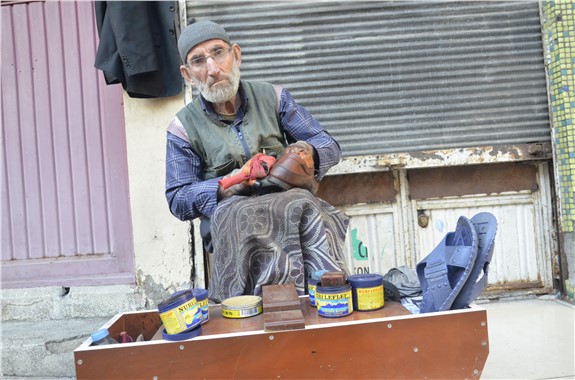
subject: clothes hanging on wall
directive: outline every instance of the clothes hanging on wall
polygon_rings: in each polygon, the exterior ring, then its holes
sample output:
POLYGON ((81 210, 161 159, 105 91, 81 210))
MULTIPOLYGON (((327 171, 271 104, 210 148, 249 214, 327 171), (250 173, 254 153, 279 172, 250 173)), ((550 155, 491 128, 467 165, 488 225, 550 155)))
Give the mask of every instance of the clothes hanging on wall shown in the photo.
POLYGON ((97 1, 95 5, 95 14, 100 40, 96 56, 95 67, 103 71, 107 85, 121 83, 130 97, 139 98, 167 97, 181 93, 183 82, 179 69, 180 61, 177 46, 176 26, 177 14, 176 1, 97 1))

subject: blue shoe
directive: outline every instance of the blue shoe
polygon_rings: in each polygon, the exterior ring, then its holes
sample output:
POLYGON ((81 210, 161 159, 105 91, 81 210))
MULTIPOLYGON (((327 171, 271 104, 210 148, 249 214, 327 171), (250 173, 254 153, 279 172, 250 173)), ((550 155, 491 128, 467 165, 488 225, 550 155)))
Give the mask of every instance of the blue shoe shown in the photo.
POLYGON ((468 218, 462 216, 458 219, 456 230, 447 234, 437 247, 415 267, 423 292, 423 297, 420 307, 420 313, 425 313, 450 310, 453 303, 469 277, 477 256, 478 246, 478 239, 475 227, 468 218))
POLYGON ((478 237, 478 251, 476 260, 470 275, 466 282, 452 304, 451 309, 460 309, 467 308, 483 291, 487 283, 489 266, 493 255, 495 238, 497 230, 497 219, 490 213, 484 212, 478 214, 471 218, 471 222, 474 224, 478 237))

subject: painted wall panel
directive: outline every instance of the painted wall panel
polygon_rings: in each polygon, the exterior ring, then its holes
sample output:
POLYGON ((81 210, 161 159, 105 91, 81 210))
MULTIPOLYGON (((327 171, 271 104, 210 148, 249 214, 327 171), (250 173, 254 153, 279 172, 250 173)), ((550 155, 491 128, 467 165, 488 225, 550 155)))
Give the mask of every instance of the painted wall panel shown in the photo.
POLYGON ((50 1, 2 5, 2 146, 3 150, 2 203, 2 286, 13 287, 64 284, 126 283, 133 282, 133 246, 128 193, 127 159, 121 86, 106 86, 101 74, 93 66, 97 44, 93 2, 50 1))

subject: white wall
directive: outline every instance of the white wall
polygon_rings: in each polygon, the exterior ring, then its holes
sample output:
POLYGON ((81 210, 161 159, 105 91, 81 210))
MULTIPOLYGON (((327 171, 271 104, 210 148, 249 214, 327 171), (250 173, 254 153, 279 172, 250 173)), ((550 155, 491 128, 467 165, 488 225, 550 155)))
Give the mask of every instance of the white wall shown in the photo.
POLYGON ((181 222, 170 213, 164 194, 165 184, 165 160, 166 128, 176 113, 184 104, 183 93, 176 97, 161 99, 132 99, 124 92, 124 100, 131 210, 132 214, 135 255, 136 278, 143 293, 154 305, 167 295, 167 291, 171 292, 184 286, 189 286, 192 263, 190 256, 188 229, 189 223, 181 222))

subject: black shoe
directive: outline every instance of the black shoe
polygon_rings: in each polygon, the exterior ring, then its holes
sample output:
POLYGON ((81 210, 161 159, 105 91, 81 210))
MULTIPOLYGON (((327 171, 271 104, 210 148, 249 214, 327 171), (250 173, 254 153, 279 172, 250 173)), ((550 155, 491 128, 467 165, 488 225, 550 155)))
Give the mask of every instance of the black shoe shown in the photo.
POLYGON ((384 294, 384 301, 391 301, 400 302, 400 295, 399 291, 396 286, 392 284, 392 283, 385 280, 383 280, 384 294))

